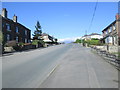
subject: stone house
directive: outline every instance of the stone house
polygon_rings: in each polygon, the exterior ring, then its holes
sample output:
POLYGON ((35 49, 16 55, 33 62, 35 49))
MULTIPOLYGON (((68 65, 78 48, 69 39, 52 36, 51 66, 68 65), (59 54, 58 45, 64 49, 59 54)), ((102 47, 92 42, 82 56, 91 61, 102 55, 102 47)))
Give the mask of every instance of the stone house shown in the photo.
POLYGON ((8 18, 7 12, 8 13, 6 9, 7 8, 3 8, 2 10, 2 14, 0 15, 1 19, 0 22, 2 22, 2 27, 3 39, 3 43, 7 43, 6 42, 15 40, 17 43, 21 42, 26 43, 30 43, 31 37, 31 30, 26 27, 18 22, 17 21, 17 16, 15 15, 13 16, 13 20, 8 18))
POLYGON ((120 45, 120 29, 119 31, 120 27, 120 15, 118 14, 116 14, 116 20, 114 21, 110 24, 104 29, 102 30, 103 36, 103 38, 101 40, 102 43, 109 45, 116 45, 114 46, 120 45))

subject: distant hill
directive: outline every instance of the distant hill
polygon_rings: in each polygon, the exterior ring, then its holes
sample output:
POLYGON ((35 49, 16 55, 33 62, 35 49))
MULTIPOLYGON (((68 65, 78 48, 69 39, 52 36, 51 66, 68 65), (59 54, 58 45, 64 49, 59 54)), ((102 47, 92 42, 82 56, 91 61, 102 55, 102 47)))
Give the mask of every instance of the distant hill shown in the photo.
POLYGON ((75 39, 80 39, 82 37, 74 37, 72 38, 68 38, 62 39, 58 39, 58 42, 71 43, 75 41, 77 40, 75 39))

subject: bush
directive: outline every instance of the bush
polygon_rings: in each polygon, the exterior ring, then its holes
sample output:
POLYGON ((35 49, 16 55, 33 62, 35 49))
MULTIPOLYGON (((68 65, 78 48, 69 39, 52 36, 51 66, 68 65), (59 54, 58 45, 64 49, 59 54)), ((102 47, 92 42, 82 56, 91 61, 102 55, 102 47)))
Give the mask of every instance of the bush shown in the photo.
POLYGON ((39 40, 33 40, 32 43, 32 45, 38 45, 39 40))
POLYGON ((41 43, 41 46, 44 46, 45 44, 43 40, 33 40, 32 43, 32 45, 39 45, 39 47, 41 43))
POLYGON ((82 42, 81 39, 77 39, 74 43, 81 43, 82 42))
POLYGON ((15 49, 17 51, 22 51, 22 50, 24 43, 20 42, 21 43, 16 43, 16 41, 12 40, 14 41, 8 41, 5 45, 5 47, 13 47, 13 49, 15 49))
POLYGON ((21 42, 19 43, 15 46, 12 47, 17 51, 22 51, 24 46, 24 44, 25 43, 21 42))
POLYGON ((24 47, 24 43, 21 42, 19 43, 15 46, 12 47, 17 51, 22 51, 24 47))
POLYGON ((13 46, 13 50, 14 49, 17 51, 22 51, 22 48, 20 46, 16 45, 17 46, 13 46))
POLYGON ((16 45, 20 46, 23 46, 24 44, 25 43, 21 42, 16 45))
POLYGON ((83 44, 87 43, 88 46, 95 45, 103 45, 103 44, 99 42, 101 41, 97 39, 94 39, 90 40, 83 40, 82 42, 83 44))
POLYGON ((91 40, 90 43, 90 45, 99 45, 99 40, 91 40))
POLYGON ((98 40, 88 40, 85 42, 89 44, 87 45, 100 45, 100 41, 98 40))
POLYGON ((41 43, 43 45, 46 43, 42 40, 40 40, 39 43, 41 43))

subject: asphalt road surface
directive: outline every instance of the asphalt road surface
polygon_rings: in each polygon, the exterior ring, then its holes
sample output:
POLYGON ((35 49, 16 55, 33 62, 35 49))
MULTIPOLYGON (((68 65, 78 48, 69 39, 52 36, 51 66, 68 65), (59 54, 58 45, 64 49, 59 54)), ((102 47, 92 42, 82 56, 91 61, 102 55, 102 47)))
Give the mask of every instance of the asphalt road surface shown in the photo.
POLYGON ((3 88, 118 88, 118 70, 104 60, 99 56, 91 52, 90 48, 86 48, 79 45, 81 44, 65 44, 63 45, 59 45, 46 48, 42 49, 38 49, 30 51, 14 53, 15 54, 8 54, 2 57, 2 84, 3 88))

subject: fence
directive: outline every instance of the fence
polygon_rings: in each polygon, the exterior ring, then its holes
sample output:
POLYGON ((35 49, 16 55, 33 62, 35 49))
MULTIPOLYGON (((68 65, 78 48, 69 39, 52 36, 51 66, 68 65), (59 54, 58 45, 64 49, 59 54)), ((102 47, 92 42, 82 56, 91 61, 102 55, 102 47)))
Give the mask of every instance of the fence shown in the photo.
POLYGON ((113 65, 118 69, 120 70, 120 57, 119 59, 118 55, 115 55, 110 53, 105 50, 102 50, 95 47, 91 47, 91 50, 95 52, 99 55, 103 57, 106 61, 113 65))

